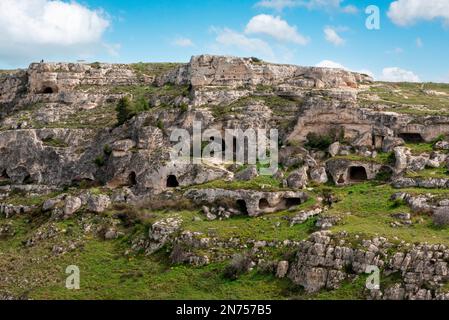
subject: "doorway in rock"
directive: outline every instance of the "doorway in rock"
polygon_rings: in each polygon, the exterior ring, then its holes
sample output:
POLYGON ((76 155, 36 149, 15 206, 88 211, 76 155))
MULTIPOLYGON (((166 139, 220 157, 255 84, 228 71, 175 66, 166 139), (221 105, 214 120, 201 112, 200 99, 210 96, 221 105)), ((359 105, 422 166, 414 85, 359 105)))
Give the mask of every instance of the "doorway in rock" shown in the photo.
POLYGON ((352 181, 358 182, 360 181, 364 181, 368 180, 367 175, 366 169, 364 167, 360 166, 356 166, 354 167, 350 167, 349 170, 349 179, 352 181))
POLYGON ((137 179, 136 174, 134 171, 132 172, 128 175, 128 185, 131 186, 135 186, 137 183, 137 179))
POLYGON ((421 143, 425 142, 425 141, 420 133, 400 133, 399 136, 401 138, 406 142, 409 143, 421 143))
POLYGON ((53 88, 51 87, 45 87, 42 92, 44 94, 51 94, 55 93, 53 88))
POLYGON ((295 207, 293 206, 298 206, 302 204, 302 200, 299 198, 285 198, 285 206, 288 208, 295 207))
POLYGON ((245 215, 248 215, 248 212, 245 200, 239 199, 238 201, 237 199, 236 205, 237 203, 237 207, 240 212, 245 215))
POLYGON ((167 181, 166 184, 167 188, 175 188, 179 186, 179 183, 176 176, 174 175, 170 175, 167 177, 167 181))
POLYGON ((260 210, 264 210, 271 207, 267 199, 263 198, 261 200, 260 198, 259 204, 259 208, 260 210))

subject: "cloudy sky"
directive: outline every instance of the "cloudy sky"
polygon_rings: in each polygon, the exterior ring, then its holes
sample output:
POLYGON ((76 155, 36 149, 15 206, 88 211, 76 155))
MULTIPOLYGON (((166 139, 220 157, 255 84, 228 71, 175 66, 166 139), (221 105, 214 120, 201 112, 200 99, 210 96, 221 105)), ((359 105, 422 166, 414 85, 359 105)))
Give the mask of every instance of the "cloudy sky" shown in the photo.
POLYGON ((449 82, 449 0, 181 0, 134 0, 130 1, 114 0, 0 0, 0 69, 26 67, 31 61, 75 61, 79 60, 117 62, 160 61, 188 61, 191 55, 206 53, 259 57, 272 62, 337 67, 373 74, 376 79, 391 81, 422 81, 449 82), (371 30, 366 27, 367 8, 373 5, 380 9, 380 30, 371 30))

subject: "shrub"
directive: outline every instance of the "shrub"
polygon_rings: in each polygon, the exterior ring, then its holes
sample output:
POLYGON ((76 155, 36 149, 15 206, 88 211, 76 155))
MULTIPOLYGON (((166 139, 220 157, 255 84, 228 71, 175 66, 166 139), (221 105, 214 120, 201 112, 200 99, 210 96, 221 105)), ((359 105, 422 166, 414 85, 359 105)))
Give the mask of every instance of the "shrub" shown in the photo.
POLYGON ((330 136, 326 135, 319 135, 315 133, 309 133, 307 136, 307 143, 304 145, 308 148, 313 149, 317 149, 321 150, 326 151, 333 142, 332 138, 330 136))
POLYGON ((96 157, 94 161, 95 164, 99 167, 103 167, 105 165, 106 161, 104 156, 103 155, 99 155, 101 156, 96 157))
POLYGON ((103 150, 105 155, 110 156, 112 153, 112 149, 108 144, 104 146, 103 150))
POLYGON ((179 105, 179 107, 182 112, 184 112, 188 111, 188 105, 185 103, 183 103, 179 105))
POLYGON ((141 112, 148 111, 150 107, 148 100, 144 96, 140 96, 134 100, 132 100, 128 97, 124 97, 119 100, 116 106, 118 125, 122 125, 137 114, 141 112))
POLYGON ((116 106, 118 125, 122 125, 123 124, 130 119, 135 115, 135 111, 129 97, 122 97, 118 102, 116 106))
POLYGON ((433 215, 433 222, 436 226, 440 227, 444 227, 449 226, 449 208, 445 207, 444 208, 440 208, 435 211, 433 215))
POLYGON ((236 254, 232 259, 230 263, 228 264, 224 270, 223 276, 228 279, 232 280, 236 280, 237 278, 243 274, 247 273, 252 266, 252 264, 253 264, 251 259, 248 255, 236 254))

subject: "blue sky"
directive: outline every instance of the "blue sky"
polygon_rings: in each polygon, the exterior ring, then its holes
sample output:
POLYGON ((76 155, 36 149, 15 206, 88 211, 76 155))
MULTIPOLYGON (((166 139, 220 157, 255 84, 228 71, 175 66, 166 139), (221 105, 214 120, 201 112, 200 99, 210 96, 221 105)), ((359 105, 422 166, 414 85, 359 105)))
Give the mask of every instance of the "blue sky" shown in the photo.
POLYGON ((81 0, 77 1, 29 0, 1 0, 0 5, 0 28, 5 31, 0 34, 0 69, 26 67, 31 61, 74 61, 79 60, 115 62, 162 61, 173 61, 186 62, 193 55, 205 53, 260 57, 267 61, 305 65, 340 66, 351 70, 372 73, 377 79, 396 80, 449 82, 449 1, 443 0, 225 0, 146 0, 121 1, 115 0, 81 0), (380 10, 380 30, 368 30, 364 24, 368 16, 364 10, 370 5, 376 5, 380 10))

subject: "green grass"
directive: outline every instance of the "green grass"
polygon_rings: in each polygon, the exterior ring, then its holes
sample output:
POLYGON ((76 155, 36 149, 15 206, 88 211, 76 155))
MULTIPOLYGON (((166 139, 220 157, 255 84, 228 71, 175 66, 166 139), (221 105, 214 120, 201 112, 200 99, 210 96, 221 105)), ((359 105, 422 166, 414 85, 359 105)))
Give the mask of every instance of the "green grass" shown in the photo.
POLYGON ((444 167, 440 168, 428 168, 418 172, 409 172, 405 175, 408 177, 414 178, 418 177, 425 178, 449 178, 448 169, 444 167))
POLYGON ((445 84, 423 83, 375 83, 377 84, 371 87, 368 93, 377 95, 382 100, 374 102, 390 105, 389 111, 391 111, 408 114, 421 115, 427 115, 431 114, 436 115, 448 115, 449 113, 449 85, 445 84), (428 90, 431 90, 446 93, 447 95, 433 95, 428 93, 428 90), (425 108, 417 108, 414 106, 422 106, 425 108))
MULTIPOLYGON (((426 215, 413 215, 413 225, 409 227, 405 227, 395 228, 390 226, 390 222, 397 221, 390 214, 402 212, 410 212, 410 207, 403 205, 395 207, 393 202, 389 200, 391 195, 399 191, 388 185, 382 185, 369 182, 340 188, 333 188, 334 192, 340 200, 329 210, 329 214, 340 214, 351 213, 343 219, 342 223, 330 229, 335 232, 345 231, 354 235, 356 234, 361 235, 367 239, 378 236, 383 236, 387 238, 391 241, 396 237, 401 240, 412 243, 419 242, 440 243, 449 244, 449 236, 448 229, 442 229, 434 227, 430 217, 426 215)), ((420 189, 414 188, 401 190, 401 192, 408 192, 414 194, 419 194, 424 192, 420 189)), ((449 197, 449 190, 430 191, 440 196, 449 197)))
POLYGON ((131 68, 138 74, 140 75, 151 76, 157 77, 167 73, 172 70, 181 65, 180 63, 146 63, 141 62, 137 63, 131 64, 131 68))
POLYGON ((276 179, 272 176, 259 176, 249 181, 233 181, 217 180, 213 181, 200 185, 195 186, 194 188, 199 189, 216 188, 232 190, 241 190, 239 189, 248 190, 273 191, 283 190, 282 186, 280 181, 276 179))
POLYGON ((44 140, 43 141, 44 145, 54 147, 60 148, 64 148, 68 147, 68 144, 64 141, 62 139, 54 138, 49 138, 44 140))
POLYGON ((414 154, 431 153, 434 151, 433 148, 434 143, 407 143, 406 142, 405 147, 410 148, 411 152, 414 154))
POLYGON ((394 154, 392 153, 385 153, 379 152, 375 158, 367 157, 359 156, 361 155, 352 154, 344 156, 337 156, 331 159, 337 159, 348 160, 352 161, 369 162, 376 163, 385 165, 394 164, 394 154))

